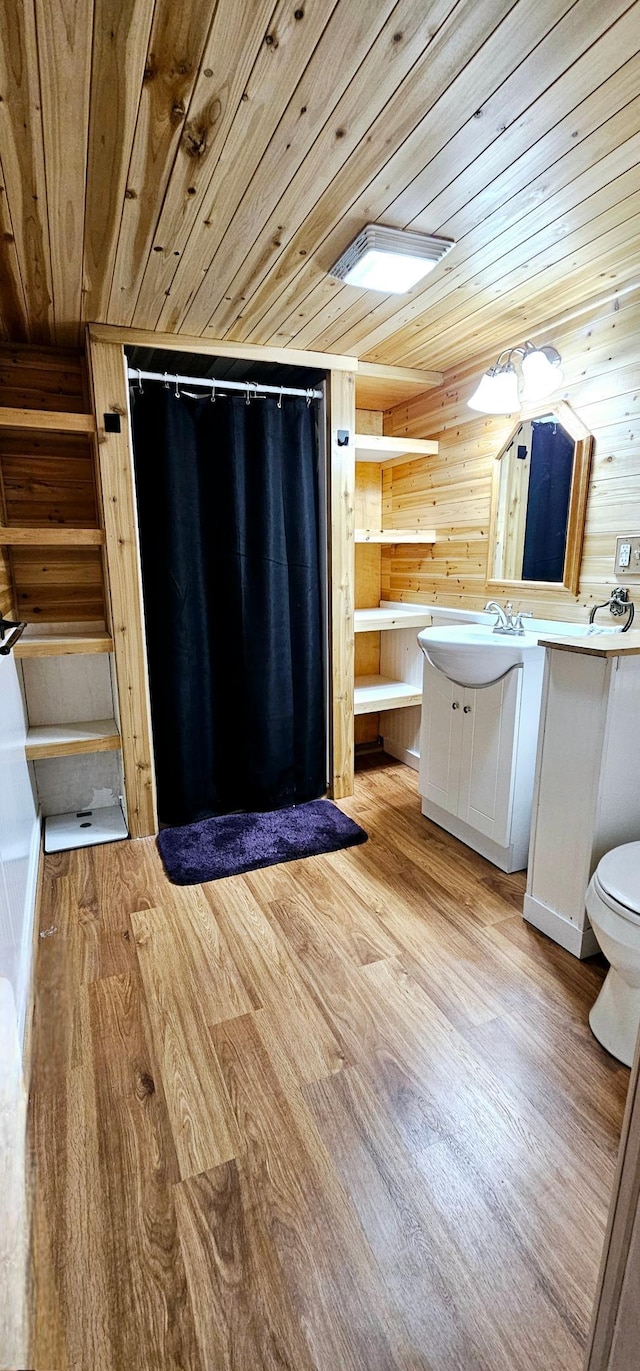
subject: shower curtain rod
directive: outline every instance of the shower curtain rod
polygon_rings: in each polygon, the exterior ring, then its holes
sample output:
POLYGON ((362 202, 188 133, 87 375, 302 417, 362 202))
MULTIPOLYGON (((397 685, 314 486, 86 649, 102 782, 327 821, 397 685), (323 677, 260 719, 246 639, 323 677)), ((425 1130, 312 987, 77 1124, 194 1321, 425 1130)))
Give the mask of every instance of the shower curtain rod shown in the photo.
POLYGON ((178 396, 182 387, 200 386, 213 392, 226 389, 246 392, 257 397, 266 393, 279 395, 303 397, 309 400, 323 398, 323 392, 315 389, 301 389, 282 386, 276 386, 253 382, 236 382, 227 380, 186 376, 167 373, 157 373, 128 367, 128 380, 133 383, 137 381, 141 384, 145 380, 164 382, 166 386, 175 385, 178 396))

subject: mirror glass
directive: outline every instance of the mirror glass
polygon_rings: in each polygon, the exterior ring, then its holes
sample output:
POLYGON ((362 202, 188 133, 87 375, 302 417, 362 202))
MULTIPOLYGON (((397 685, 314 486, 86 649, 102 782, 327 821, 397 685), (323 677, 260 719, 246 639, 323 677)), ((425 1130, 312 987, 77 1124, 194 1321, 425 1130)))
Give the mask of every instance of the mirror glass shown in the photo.
POLYGON ((499 455, 499 474, 494 498, 496 502, 494 522, 493 560, 489 573, 491 580, 563 583, 571 493, 576 448, 574 441, 554 415, 548 412, 520 423, 499 455))

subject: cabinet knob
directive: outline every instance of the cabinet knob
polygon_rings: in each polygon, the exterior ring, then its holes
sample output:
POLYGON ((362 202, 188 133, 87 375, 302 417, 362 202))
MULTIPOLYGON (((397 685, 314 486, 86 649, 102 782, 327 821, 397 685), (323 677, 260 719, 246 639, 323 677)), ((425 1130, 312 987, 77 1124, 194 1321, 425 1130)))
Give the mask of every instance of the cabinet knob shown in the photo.
POLYGON ((452 704, 452 708, 453 710, 457 710, 459 707, 459 703, 457 702, 453 702, 452 704))
POLYGON ((466 715, 467 714, 471 712, 471 706, 467 705, 463 706, 463 711, 466 715))

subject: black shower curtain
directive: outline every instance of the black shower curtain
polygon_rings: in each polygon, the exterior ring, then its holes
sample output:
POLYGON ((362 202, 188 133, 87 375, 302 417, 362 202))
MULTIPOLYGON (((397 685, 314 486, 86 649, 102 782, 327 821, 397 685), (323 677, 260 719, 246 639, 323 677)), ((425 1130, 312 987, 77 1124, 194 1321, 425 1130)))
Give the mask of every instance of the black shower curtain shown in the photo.
POLYGON ((145 383, 143 394, 133 394, 132 415, 153 728, 160 819, 173 825, 240 809, 272 809, 318 797, 325 792, 325 731, 323 690, 323 643, 319 555, 316 406, 296 397, 254 399, 248 405, 243 394, 192 399, 177 395, 160 383, 145 383))
POLYGON ((522 576, 525 580, 559 582, 563 580, 569 503, 573 466, 574 442, 555 421, 534 421, 533 426, 529 485, 522 576))

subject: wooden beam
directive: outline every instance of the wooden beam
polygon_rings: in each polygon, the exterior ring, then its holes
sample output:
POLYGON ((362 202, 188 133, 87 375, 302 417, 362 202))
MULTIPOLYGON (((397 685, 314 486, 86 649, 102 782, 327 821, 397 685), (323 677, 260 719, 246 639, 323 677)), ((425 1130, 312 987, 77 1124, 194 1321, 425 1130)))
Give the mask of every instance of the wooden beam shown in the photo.
POLYGON ((354 779, 354 627, 355 581, 354 527, 355 519, 355 374, 333 371, 328 386, 329 482, 330 652, 330 679, 332 683, 330 717, 331 793, 335 800, 352 795, 354 779), (338 443, 338 430, 348 433, 348 442, 343 445, 338 443))
POLYGON ((173 334, 120 326, 91 323, 88 327, 88 337, 91 342, 114 345, 149 348, 180 352, 189 352, 210 357, 223 356, 235 359, 267 362, 337 371, 354 372, 358 367, 358 359, 354 357, 322 352, 219 340, 181 334, 173 334))
POLYGON ((96 416, 114 411, 122 416, 121 433, 106 432, 100 423, 97 436, 97 472, 102 497, 108 581, 117 683, 128 825, 132 837, 146 836, 157 832, 156 793, 136 503, 126 364, 121 344, 115 341, 100 341, 90 335, 87 346, 96 416))
POLYGON ((70 413, 8 407, 0 407, 0 428, 18 429, 43 432, 93 434, 95 430, 95 422, 92 414, 70 413))

